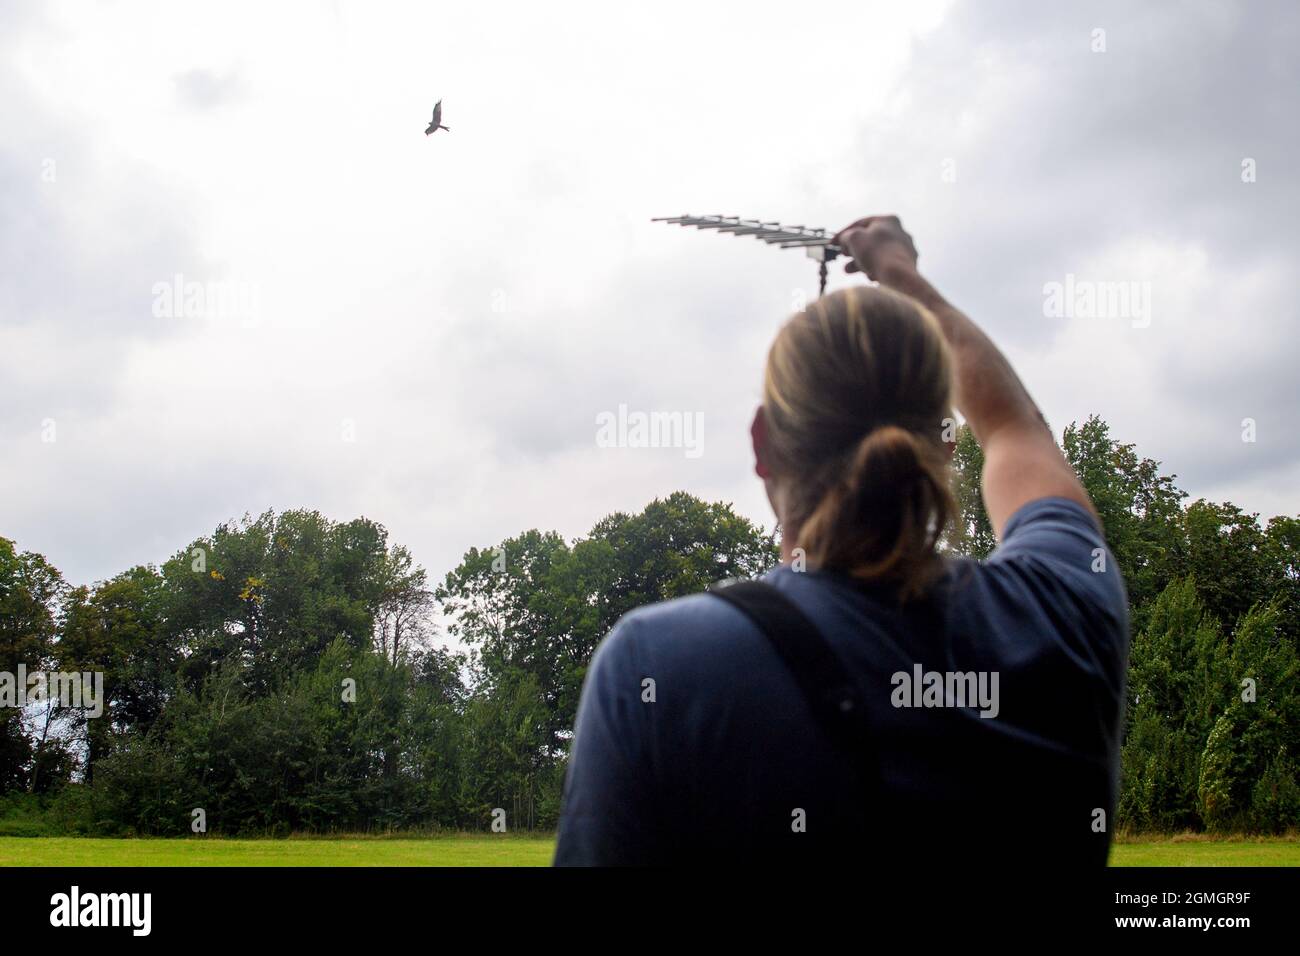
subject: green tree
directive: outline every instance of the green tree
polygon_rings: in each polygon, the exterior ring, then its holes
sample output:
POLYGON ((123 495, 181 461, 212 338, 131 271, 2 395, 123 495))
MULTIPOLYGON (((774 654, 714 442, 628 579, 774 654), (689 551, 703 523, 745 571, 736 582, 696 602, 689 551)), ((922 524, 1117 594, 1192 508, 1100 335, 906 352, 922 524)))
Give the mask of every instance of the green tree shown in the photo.
POLYGON ((548 706, 535 675, 522 673, 496 678, 481 687, 469 703, 465 717, 464 803, 472 826, 485 826, 492 822, 493 810, 506 810, 505 824, 510 830, 534 829, 540 823, 553 826, 555 820, 539 820, 539 809, 555 802, 548 790, 557 780, 550 739, 548 706))
POLYGON ((1124 575, 1135 629, 1143 625, 1146 610, 1179 570, 1174 562, 1179 545, 1179 530, 1184 494, 1174 483, 1176 476, 1161 474, 1159 462, 1139 456, 1133 445, 1120 443, 1110 437, 1109 426, 1097 416, 1091 416, 1085 423, 1068 425, 1063 435, 1063 451, 1088 492, 1100 516, 1108 544, 1124 575))
POLYGON ((1300 643, 1300 517, 1277 516, 1269 520, 1265 530, 1267 558, 1266 565, 1270 579, 1269 591, 1281 602, 1281 628, 1294 645, 1300 643))
POLYGON ((638 515, 615 513, 596 523, 588 537, 602 558, 612 561, 615 574, 605 583, 600 603, 602 632, 609 629, 624 613, 646 604, 700 592, 721 578, 757 576, 775 565, 781 556, 772 539, 725 503, 707 503, 684 492, 677 492, 661 500, 654 500, 638 515))
POLYGON ((1120 819, 1131 829, 1166 831, 1200 826, 1198 799, 1201 754, 1208 734, 1231 695, 1227 663, 1229 652, 1219 621, 1205 611, 1192 579, 1174 581, 1160 594, 1151 610, 1147 625, 1132 638, 1128 683, 1128 728, 1122 756, 1123 773, 1119 809, 1120 819))
POLYGON ((400 545, 389 548, 380 560, 377 607, 374 639, 376 650, 394 664, 403 662, 432 636, 433 630, 430 618, 434 605, 434 591, 428 584, 427 573, 424 568, 416 564, 408 549, 400 545))
POLYGON ((958 427, 952 459, 955 497, 960 510, 949 537, 949 545, 955 553, 978 559, 986 558, 996 546, 996 539, 982 499, 982 477, 984 458, 982 450, 969 426, 964 423, 958 427))
POLYGON ((545 703, 552 752, 561 753, 572 727, 585 670, 598 642, 623 614, 645 604, 699 592, 720 578, 755 575, 774 565, 779 555, 772 540, 725 504, 709 504, 680 492, 650 503, 639 515, 616 513, 597 522, 590 535, 569 546, 558 534, 530 531, 488 549, 471 549, 438 589, 437 598, 449 621, 448 632, 471 648, 477 680, 517 685, 523 675, 531 675, 545 703))
POLYGON ((1202 760, 1200 791, 1203 819, 1210 830, 1280 830, 1300 822, 1291 812, 1296 806, 1295 768, 1300 764, 1300 698, 1296 694, 1300 665, 1294 642, 1287 638, 1281 626, 1281 601, 1258 604, 1242 617, 1233 635, 1228 671, 1231 696, 1209 735, 1202 760))
POLYGON ((532 530, 487 549, 471 548, 436 593, 447 621, 447 631, 470 649, 470 664, 476 685, 487 687, 518 683, 522 675, 530 675, 546 706, 551 747, 558 752, 567 729, 571 727, 584 667, 600 637, 597 611, 587 598, 595 592, 568 545, 558 534, 532 530))
MULTIPOLYGON (((45 669, 51 662, 57 628, 57 610, 66 586, 60 573, 42 556, 32 552, 18 551, 13 541, 0 536, 0 671, 16 678, 19 663, 31 671, 45 669)), ((0 795, 12 789, 26 789, 41 742, 33 740, 25 727, 21 708, 0 707, 0 795)))
POLYGON ((184 676, 189 687, 196 687, 217 664, 237 659, 246 665, 245 679, 254 693, 265 694, 296 673, 310 669, 333 641, 340 637, 356 649, 371 644, 383 589, 387 548, 385 528, 364 518, 335 524, 314 511, 288 511, 277 516, 272 511, 237 524, 222 524, 211 537, 198 539, 164 565, 170 626, 178 631, 186 654, 184 676))
POLYGON ((1176 574, 1195 578, 1200 597, 1209 611, 1230 628, 1257 603, 1269 599, 1280 582, 1270 565, 1277 556, 1255 514, 1246 514, 1231 503, 1217 504, 1198 499, 1182 513, 1181 535, 1171 564, 1176 574))
POLYGON ((93 782, 96 766, 112 749, 114 736, 148 730, 174 691, 174 677, 180 649, 169 638, 163 620, 163 579, 155 569, 139 565, 92 589, 83 586, 70 590, 64 606, 56 657, 60 669, 69 672, 97 672, 103 675, 102 713, 96 718, 80 712, 71 715, 83 734, 86 747, 84 769, 86 782, 93 782))

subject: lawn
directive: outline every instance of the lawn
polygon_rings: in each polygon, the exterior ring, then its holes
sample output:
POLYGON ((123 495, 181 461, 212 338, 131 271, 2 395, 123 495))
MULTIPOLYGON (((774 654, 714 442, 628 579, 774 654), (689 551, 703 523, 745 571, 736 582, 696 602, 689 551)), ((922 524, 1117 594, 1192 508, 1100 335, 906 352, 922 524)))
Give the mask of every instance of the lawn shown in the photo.
MULTIPOLYGON (((370 838, 366 837, 267 839, 112 839, 65 837, 0 837, 0 866, 448 866, 549 866, 555 848, 553 836, 455 834, 431 838, 370 838)), ((1300 866, 1300 839, 1217 840, 1173 837, 1162 839, 1125 840, 1112 847, 1111 866, 1300 866)))
POLYGON ((329 867, 352 866, 432 866, 465 867, 502 866, 549 866, 553 855, 555 838, 502 835, 458 834, 432 838, 365 838, 239 839, 208 838, 194 839, 117 839, 66 837, 0 837, 0 866, 310 866, 329 867))
POLYGON ((1265 838, 1213 839, 1197 836, 1174 836, 1166 838, 1120 840, 1112 846, 1109 862, 1111 866, 1140 866, 1163 867, 1194 866, 1300 866, 1300 838, 1265 838))

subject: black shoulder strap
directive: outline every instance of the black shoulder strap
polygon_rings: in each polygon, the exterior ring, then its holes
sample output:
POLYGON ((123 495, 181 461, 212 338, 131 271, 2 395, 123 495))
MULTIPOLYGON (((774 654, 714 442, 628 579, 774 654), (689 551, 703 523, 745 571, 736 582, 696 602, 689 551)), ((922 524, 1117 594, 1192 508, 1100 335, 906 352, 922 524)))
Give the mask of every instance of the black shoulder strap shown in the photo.
POLYGON ((796 604, 771 585, 757 580, 744 580, 714 585, 708 592, 737 607, 755 623, 774 648, 802 690, 817 722, 836 743, 851 750, 855 757, 871 761, 866 781, 872 785, 877 779, 868 714, 857 685, 816 626, 796 604))

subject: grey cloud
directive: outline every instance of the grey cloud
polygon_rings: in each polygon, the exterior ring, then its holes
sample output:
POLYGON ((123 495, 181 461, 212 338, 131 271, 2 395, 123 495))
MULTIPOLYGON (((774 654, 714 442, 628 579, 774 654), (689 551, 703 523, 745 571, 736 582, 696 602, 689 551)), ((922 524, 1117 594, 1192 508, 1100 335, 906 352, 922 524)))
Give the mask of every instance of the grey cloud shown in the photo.
POLYGON ((178 99, 184 105, 195 110, 210 110, 239 100, 245 95, 246 89, 242 73, 237 68, 222 73, 208 69, 191 69, 175 75, 173 79, 178 99))
MULTIPOLYGON (((1265 418, 1300 404, 1300 385, 1288 369, 1300 347, 1300 308, 1288 289, 1236 281, 1256 270, 1280 270, 1300 254, 1300 186, 1294 173, 1300 137, 1286 93, 1300 86, 1300 68, 1294 55, 1300 22, 1286 4, 1092 4, 1084 9, 1025 3, 963 3, 935 33, 918 44, 899 94, 906 106, 893 121, 863 129, 860 167, 866 180, 891 195, 918 237, 924 267, 1002 342, 1043 354, 1062 333, 1060 322, 1042 318, 1042 286, 1070 274, 1103 281, 1153 280, 1154 322, 1177 332, 1144 352, 1145 372, 1162 397, 1158 407, 1129 406, 1110 420, 1119 437, 1152 436, 1142 451, 1163 458, 1189 490, 1229 487, 1239 462, 1241 408, 1265 418), (1085 275, 1087 263, 1109 247, 1132 239, 1205 250, 1212 275, 1197 302, 1164 277, 1146 275, 1140 263, 1119 264, 1117 274, 1085 275), (1239 177, 1244 156, 1258 160, 1259 181, 1246 185, 1239 177), (942 183, 939 164, 947 157, 956 161, 957 183, 942 183), (1106 30, 1106 53, 1092 53, 1089 44, 1094 27, 1106 30)), ((1266 469, 1300 463, 1300 436, 1275 429, 1253 462, 1266 469)), ((1106 366, 1096 367, 1098 400, 1130 394, 1135 383, 1114 380, 1106 366)), ((1081 418, 1100 407, 1049 408, 1055 420, 1081 418)), ((1050 397, 1053 382, 1029 382, 1050 397)), ((1104 359, 1099 328, 1096 355, 1079 358, 1104 359)))
MULTIPOLYGON (((809 107, 833 104, 843 124, 794 141, 780 126, 737 147, 751 83, 740 75, 706 85, 695 99, 643 65, 689 73, 690 52, 621 51, 593 85, 528 26, 517 39, 524 56, 477 63, 476 85, 507 69, 541 69, 582 103, 550 129, 499 129, 495 111, 518 103, 510 90, 460 93, 457 133, 430 152, 420 133, 342 115, 340 130, 368 132, 344 166, 284 160, 300 131, 262 127, 242 73, 195 67, 175 74, 163 93, 197 115, 180 117, 221 146, 225 104, 242 103, 240 130, 267 158, 248 187, 265 205, 240 208, 287 245, 260 279, 299 326, 221 342, 149 316, 150 287, 178 272, 201 279, 222 277, 203 215, 226 194, 188 194, 162 159, 111 156, 1 66, 0 87, 23 132, 0 148, 0 255, 19 266, 0 275, 0 340, 25 351, 0 357, 6 392, 0 415, 0 532, 47 554, 78 582, 165 557, 221 520, 265 508, 317 507, 335 517, 375 516, 439 577, 465 550, 536 525, 578 535, 609 509, 629 510, 678 488, 739 503, 753 519, 771 524, 748 457, 747 430, 770 337, 817 281, 812 261, 746 240, 649 223, 651 215, 722 211, 835 227, 868 211, 903 214, 935 282, 1011 348, 1056 426, 1096 411, 1197 495, 1251 498, 1300 468, 1300 439, 1282 418, 1300 403, 1292 366, 1300 317, 1284 276, 1297 258, 1296 125, 1285 102, 1296 86, 1296 16, 1284 5, 1094 5, 1083 11, 1029 3, 959 3, 944 23, 916 42, 888 114, 865 110, 849 64, 836 61, 826 82, 805 82, 809 107), (1115 250, 1132 241, 1205 253, 1205 274, 1173 289, 1169 262, 1155 262, 1157 315, 1151 330, 1086 327, 1042 316, 1042 284, 1101 263, 1107 280, 1143 279, 1115 250), (700 411, 705 417, 704 457, 597 449, 594 416, 623 404, 648 410, 700 411), (144 358, 185 364, 189 395, 178 395, 144 358), (356 449, 340 448, 335 432, 344 415, 357 415, 362 437, 356 449), (636 125, 614 126, 625 93, 647 111, 636 125), (1260 443, 1243 452, 1238 422, 1249 414, 1260 421, 1260 443), (59 418, 60 444, 39 445, 39 419, 59 418), (38 177, 44 156, 58 159, 59 182, 47 191, 38 177), (1091 363, 1084 385, 1061 383, 1052 373, 1091 363), (1259 182, 1239 182, 1241 157, 1259 159, 1259 182), (1108 52, 1088 52, 1089 30, 1106 28, 1108 52), (957 182, 942 183, 940 162, 955 159, 957 182), (1107 365, 1111 347, 1124 351, 1123 373, 1107 365), (628 176, 621 162, 656 157, 628 176), (222 362, 247 371, 228 385, 222 362)), ((871 12, 855 12, 863 56, 872 56, 871 12)), ((695 50, 714 40, 681 23, 695 50)), ((352 37, 374 32, 357 8, 352 37)))

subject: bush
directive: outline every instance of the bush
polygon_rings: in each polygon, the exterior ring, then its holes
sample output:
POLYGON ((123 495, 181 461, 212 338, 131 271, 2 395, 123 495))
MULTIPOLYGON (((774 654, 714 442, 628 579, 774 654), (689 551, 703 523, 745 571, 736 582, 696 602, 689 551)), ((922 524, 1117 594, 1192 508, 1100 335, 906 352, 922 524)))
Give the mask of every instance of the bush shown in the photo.
POLYGON ((0 836, 11 837, 37 837, 53 835, 46 813, 45 799, 40 796, 21 792, 15 792, 0 797, 0 836))
POLYGON ((1266 832, 1282 833, 1295 826, 1300 817, 1300 788, 1296 764, 1280 751, 1252 790, 1251 814, 1257 828, 1266 832))

